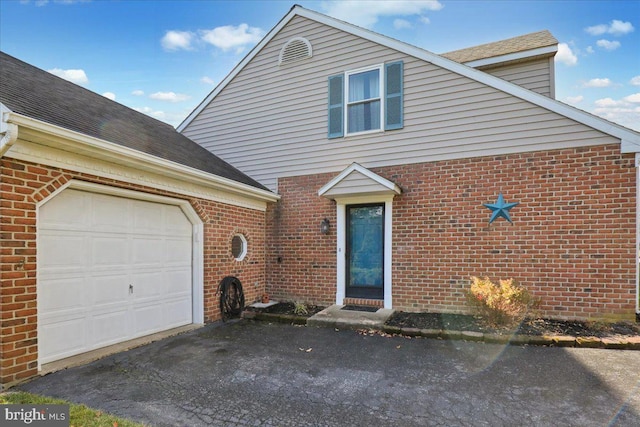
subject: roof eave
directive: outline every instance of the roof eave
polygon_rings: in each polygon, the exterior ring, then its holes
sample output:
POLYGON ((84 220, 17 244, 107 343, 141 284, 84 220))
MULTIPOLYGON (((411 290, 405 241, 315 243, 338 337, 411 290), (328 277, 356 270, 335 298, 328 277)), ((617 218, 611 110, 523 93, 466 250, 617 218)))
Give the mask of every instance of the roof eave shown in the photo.
POLYGON ((111 161, 141 170, 158 173, 162 175, 247 197, 264 202, 274 202, 279 200, 280 196, 267 190, 260 189, 249 185, 174 162, 90 136, 13 112, 5 113, 7 123, 22 128, 45 134, 50 137, 43 141, 32 141, 39 143, 105 160, 111 161))

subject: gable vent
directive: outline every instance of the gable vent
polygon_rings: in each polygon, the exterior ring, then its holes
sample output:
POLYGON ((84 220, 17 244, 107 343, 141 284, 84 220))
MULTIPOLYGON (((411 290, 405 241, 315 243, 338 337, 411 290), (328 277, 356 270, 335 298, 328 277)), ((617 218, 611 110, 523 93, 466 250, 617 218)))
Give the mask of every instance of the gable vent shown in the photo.
POLYGON ((312 56, 312 47, 309 41, 301 37, 295 37, 288 41, 281 49, 279 57, 279 63, 280 65, 294 62, 308 58, 312 56))

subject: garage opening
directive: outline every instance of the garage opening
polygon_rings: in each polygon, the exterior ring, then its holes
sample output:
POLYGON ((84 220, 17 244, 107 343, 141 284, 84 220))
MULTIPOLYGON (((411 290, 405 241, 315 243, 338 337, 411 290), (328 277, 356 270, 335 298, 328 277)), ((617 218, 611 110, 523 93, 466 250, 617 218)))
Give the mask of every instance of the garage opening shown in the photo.
POLYGON ((58 192, 38 208, 38 336, 40 365, 128 340, 196 322, 201 324, 201 288, 198 270, 198 252, 194 235, 201 223, 194 225, 194 218, 189 218, 180 201, 124 190, 115 190, 93 185, 75 185, 58 192))

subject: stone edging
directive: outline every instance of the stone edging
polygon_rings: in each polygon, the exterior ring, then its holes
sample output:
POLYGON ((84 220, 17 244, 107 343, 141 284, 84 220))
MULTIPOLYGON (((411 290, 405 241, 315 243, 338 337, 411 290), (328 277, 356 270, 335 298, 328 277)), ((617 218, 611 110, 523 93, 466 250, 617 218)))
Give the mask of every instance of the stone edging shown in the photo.
MULTIPOLYGON (((565 347, 614 349, 629 350, 640 350, 640 336, 625 336, 600 338, 596 337, 577 337, 562 335, 548 335, 538 336, 513 334, 515 335, 488 333, 469 331, 460 331, 431 329, 405 328, 383 325, 380 331, 389 334, 436 339, 461 340, 499 344, 565 347)), ((242 317, 246 319, 303 325, 307 323, 307 317, 292 315, 252 312, 244 311, 242 317)), ((362 328, 373 329, 364 325, 362 328)))

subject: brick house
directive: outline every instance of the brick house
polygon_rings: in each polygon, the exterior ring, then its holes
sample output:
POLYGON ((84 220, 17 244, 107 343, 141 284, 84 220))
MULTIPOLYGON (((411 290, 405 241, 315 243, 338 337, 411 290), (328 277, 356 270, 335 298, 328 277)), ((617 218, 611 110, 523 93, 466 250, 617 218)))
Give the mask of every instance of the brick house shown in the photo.
POLYGON ((238 276, 249 302, 265 291, 276 298, 322 304, 360 303, 412 311, 465 312, 464 290, 471 275, 516 279, 541 298, 543 315, 570 318, 632 318, 638 310, 637 265, 637 153, 640 149, 640 134, 555 101, 553 59, 558 43, 547 31, 441 55, 437 55, 332 18, 295 6, 176 130, 171 127, 4 54, 0 54, 1 257, 0 262, 0 381, 5 387, 37 374, 48 363, 158 331, 220 319, 215 291, 223 276, 238 276))
POLYGON ((265 290, 265 216, 267 203, 278 199, 274 193, 180 134, 174 128, 0 52, 0 106, 2 110, 1 171, 1 264, 0 383, 7 386, 37 374, 43 365, 81 353, 183 325, 213 321, 220 319, 216 289, 223 276, 234 275, 242 281, 247 300, 253 300, 265 290), (238 253, 231 252, 233 240, 241 244, 238 253))
POLYGON ((554 59, 558 42, 546 31, 439 55, 303 8, 296 5, 178 127, 179 131, 277 193, 282 198, 267 208, 266 290, 276 298, 326 304, 368 304, 403 310, 466 312, 464 291, 471 275, 516 279, 541 299, 543 315, 564 318, 633 318, 638 309, 637 216, 637 153, 640 149, 640 134, 554 100, 554 59))

